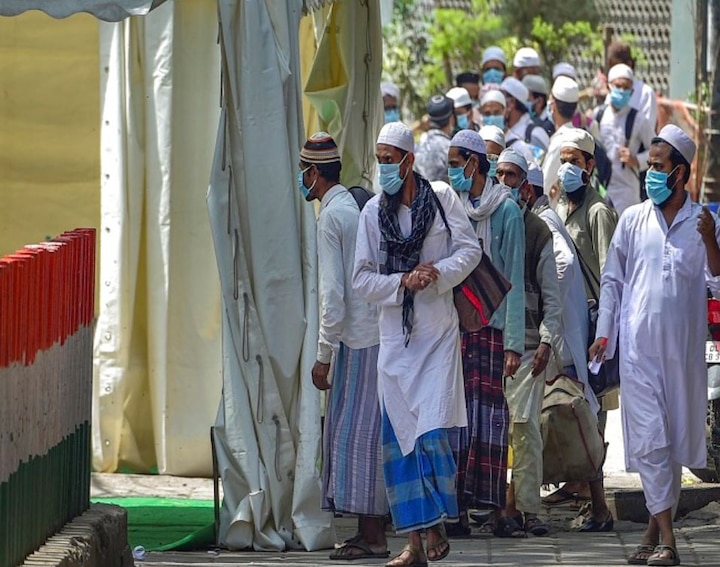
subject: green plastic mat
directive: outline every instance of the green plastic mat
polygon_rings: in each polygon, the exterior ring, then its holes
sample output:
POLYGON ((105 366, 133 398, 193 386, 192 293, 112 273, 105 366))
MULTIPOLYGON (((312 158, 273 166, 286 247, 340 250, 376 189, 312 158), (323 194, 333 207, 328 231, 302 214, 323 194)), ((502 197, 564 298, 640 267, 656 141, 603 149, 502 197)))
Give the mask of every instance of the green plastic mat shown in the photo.
POLYGON ((118 505, 126 509, 128 513, 128 538, 131 547, 142 546, 148 551, 191 550, 206 548, 214 544, 214 509, 212 500, 201 500, 140 497, 119 497, 117 498, 93 498, 93 502, 118 505))

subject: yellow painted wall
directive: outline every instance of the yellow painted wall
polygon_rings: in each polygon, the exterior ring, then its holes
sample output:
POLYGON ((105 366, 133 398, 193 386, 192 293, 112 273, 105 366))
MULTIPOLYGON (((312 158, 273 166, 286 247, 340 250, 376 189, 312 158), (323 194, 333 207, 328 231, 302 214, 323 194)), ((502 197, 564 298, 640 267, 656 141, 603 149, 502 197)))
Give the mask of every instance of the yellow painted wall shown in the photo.
POLYGON ((100 220, 100 151, 99 24, 93 17, 82 14, 58 21, 39 12, 29 12, 17 17, 0 17, 0 257, 28 243, 37 242, 79 226, 98 228, 100 220))

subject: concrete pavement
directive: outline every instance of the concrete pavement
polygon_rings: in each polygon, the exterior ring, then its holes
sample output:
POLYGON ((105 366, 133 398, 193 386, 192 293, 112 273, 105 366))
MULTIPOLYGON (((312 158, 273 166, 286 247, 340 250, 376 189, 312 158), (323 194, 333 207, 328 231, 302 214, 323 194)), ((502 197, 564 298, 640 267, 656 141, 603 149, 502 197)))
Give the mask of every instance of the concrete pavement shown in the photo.
MULTIPOLYGON (((448 558, 437 564, 458 566, 483 565, 560 565, 590 567, 626 564, 626 557, 640 541, 644 524, 617 520, 613 532, 605 534, 582 534, 571 531, 578 524, 576 508, 560 507, 546 510, 545 517, 553 528, 549 537, 512 540, 475 535, 467 539, 451 539, 452 550, 448 558)), ((329 551, 313 552, 233 552, 212 550, 205 552, 182 552, 148 553, 144 560, 135 562, 138 567, 172 567, 230 566, 239 564, 268 566, 335 565, 343 563, 328 559, 329 551)), ((208 479, 200 479, 131 475, 97 475, 93 476, 93 496, 155 495, 182 498, 212 499, 212 482, 208 479)), ((713 503, 701 510, 693 512, 677 523, 678 550, 684 565, 701 565, 720 567, 720 504, 713 503)), ((605 466, 606 488, 611 509, 616 494, 633 491, 637 494, 640 488, 639 477, 625 472, 619 411, 610 412, 606 438, 611 441, 605 466)), ((336 524, 339 542, 353 535, 355 522, 349 518, 338 518, 336 524)), ((403 537, 389 535, 389 548, 396 555, 406 542, 403 537)), ((356 567, 384 565, 386 560, 364 561, 351 562, 356 567)), ((697 481, 688 471, 683 480, 690 490, 703 487, 689 486, 697 481)), ((641 502, 636 507, 643 510, 641 502)))

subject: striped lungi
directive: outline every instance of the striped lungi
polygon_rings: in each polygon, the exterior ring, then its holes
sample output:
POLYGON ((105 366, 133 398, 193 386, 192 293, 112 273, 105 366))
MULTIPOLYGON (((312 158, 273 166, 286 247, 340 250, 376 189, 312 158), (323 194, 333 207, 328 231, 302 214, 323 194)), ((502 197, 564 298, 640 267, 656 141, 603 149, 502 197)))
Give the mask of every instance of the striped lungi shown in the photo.
POLYGON ((352 349, 341 343, 336 357, 331 389, 328 393, 328 406, 326 412, 323 443, 323 509, 339 513, 380 516, 389 513, 382 468, 382 450, 380 438, 381 424, 381 414, 377 389, 377 364, 379 345, 363 349, 352 349))
POLYGON ((458 512, 455 485, 456 468, 448 438, 446 429, 436 429, 420 436, 416 441, 413 451, 407 455, 403 456, 391 423, 386 412, 383 412, 382 425, 383 456, 385 480, 392 518, 397 532, 404 533, 434 526, 443 521, 458 521, 458 512))
POLYGON ((509 411, 503 390, 504 348, 502 331, 490 327, 486 327, 476 333, 462 333, 462 354, 468 422, 468 428, 456 428, 450 431, 450 440, 458 466, 457 483, 458 503, 461 511, 476 507, 487 507, 504 508, 506 503, 508 448, 508 438, 510 423, 509 411))

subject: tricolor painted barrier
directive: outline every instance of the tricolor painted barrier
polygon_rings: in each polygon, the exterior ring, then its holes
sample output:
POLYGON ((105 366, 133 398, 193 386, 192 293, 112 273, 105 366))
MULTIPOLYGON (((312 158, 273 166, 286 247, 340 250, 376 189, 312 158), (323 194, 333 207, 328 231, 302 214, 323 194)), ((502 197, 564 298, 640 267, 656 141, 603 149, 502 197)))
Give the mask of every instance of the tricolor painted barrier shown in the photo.
POLYGON ((95 229, 78 229, 64 234, 51 241, 26 247, 0 259, 0 567, 15 567, 69 521, 89 508, 91 462, 90 433, 92 398, 92 341, 94 310, 95 229))

